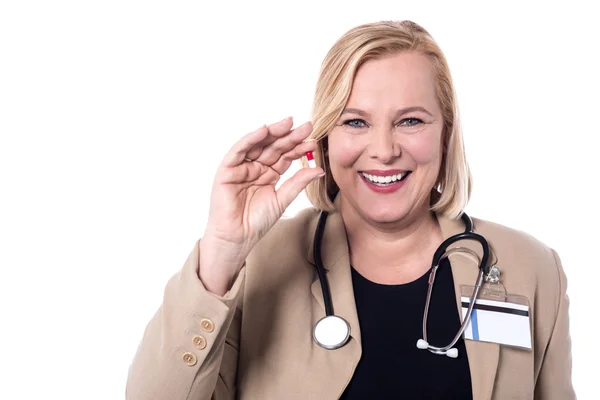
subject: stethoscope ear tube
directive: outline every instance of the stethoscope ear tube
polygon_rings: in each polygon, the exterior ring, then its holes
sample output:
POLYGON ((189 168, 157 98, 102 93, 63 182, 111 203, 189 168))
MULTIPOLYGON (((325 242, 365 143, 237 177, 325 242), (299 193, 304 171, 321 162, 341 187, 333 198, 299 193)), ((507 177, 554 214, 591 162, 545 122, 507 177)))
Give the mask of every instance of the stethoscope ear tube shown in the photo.
POLYGON ((484 276, 484 271, 480 269, 478 275, 477 281, 475 286, 471 300, 468 307, 466 315, 461 325, 459 330, 456 334, 451 343, 444 347, 437 347, 430 345, 427 341, 427 324, 429 307, 433 284, 435 280, 435 273, 432 271, 433 280, 430 276, 430 279, 425 308, 423 320, 423 338, 417 341, 417 347, 420 349, 428 349, 431 353, 439 355, 445 355, 451 358, 458 358, 458 350, 453 347, 458 341, 464 332, 470 320, 477 296, 482 285, 484 276))
MULTIPOLYGON (((426 349, 435 354, 446 355, 452 358, 458 357, 458 350, 453 347, 458 341, 469 323, 473 308, 484 279, 484 274, 489 274, 490 267, 487 265, 490 255, 490 249, 487 240, 480 234, 473 232, 472 219, 464 212, 461 217, 464 222, 466 227, 465 232, 451 236, 442 243, 435 252, 432 263, 433 266, 430 275, 423 319, 423 338, 418 340, 417 345, 418 349, 426 349), (466 315, 462 322, 459 330, 449 345, 442 347, 437 347, 430 345, 427 341, 427 328, 428 314, 433 287, 437 270, 444 255, 448 256, 451 250, 447 250, 448 247, 461 240, 474 240, 480 243, 483 253, 482 257, 479 264, 479 271, 476 283, 467 311, 466 315)), ((467 253, 472 254, 471 249, 467 253)))

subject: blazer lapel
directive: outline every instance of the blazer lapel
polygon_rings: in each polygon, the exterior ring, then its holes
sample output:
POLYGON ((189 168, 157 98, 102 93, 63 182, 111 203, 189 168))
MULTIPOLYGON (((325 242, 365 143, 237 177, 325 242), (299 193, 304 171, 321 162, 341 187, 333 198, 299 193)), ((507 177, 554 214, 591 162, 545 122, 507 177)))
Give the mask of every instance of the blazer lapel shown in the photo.
MULTIPOLYGON (((492 395, 499 358, 499 347, 498 343, 493 343, 469 340, 465 340, 471 376, 473 396, 474 400, 490 400, 492 395)), ((461 285, 473 286, 477 280, 478 268, 472 259, 459 253, 450 256, 451 266, 454 281, 457 307, 460 315, 462 316, 461 285)), ((438 220, 444 240, 453 235, 464 232, 464 225, 461 220, 453 220, 437 215, 438 220)), ((465 247, 474 251, 481 256, 482 252, 479 244, 471 240, 465 240, 454 243, 450 248, 465 247)))

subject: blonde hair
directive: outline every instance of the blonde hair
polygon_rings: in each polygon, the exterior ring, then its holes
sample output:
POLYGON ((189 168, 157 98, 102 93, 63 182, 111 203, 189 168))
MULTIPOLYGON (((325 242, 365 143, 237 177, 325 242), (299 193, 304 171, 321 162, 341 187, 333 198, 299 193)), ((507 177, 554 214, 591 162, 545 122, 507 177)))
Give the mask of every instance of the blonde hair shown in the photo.
MULTIPOLYGON (((454 89, 448 65, 442 51, 427 31, 419 25, 411 21, 382 21, 358 26, 345 33, 332 47, 322 63, 314 98, 312 113, 313 131, 310 138, 320 140, 315 156, 316 163, 326 171, 325 178, 311 182, 306 189, 306 195, 316 209, 330 211, 335 209, 332 200, 339 190, 332 176, 324 150, 327 141, 326 136, 333 129, 348 101, 356 72, 366 61, 407 51, 415 51, 424 54, 431 62, 436 78, 436 90, 444 121, 444 129, 442 137, 444 150, 438 179, 432 191, 430 210, 452 218, 458 218, 470 198, 472 179, 466 159, 454 89)), ((303 165, 307 166, 306 160, 302 160, 303 165)))

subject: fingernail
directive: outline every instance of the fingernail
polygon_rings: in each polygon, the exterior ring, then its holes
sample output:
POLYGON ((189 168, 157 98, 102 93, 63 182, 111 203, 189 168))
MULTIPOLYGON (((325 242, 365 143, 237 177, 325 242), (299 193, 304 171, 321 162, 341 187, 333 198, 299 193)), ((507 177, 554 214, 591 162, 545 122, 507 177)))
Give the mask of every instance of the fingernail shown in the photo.
POLYGON ((312 168, 316 168, 316 162, 314 159, 314 157, 312 151, 309 151, 305 153, 307 158, 309 167, 312 168))
POLYGON ((289 116, 287 117, 286 117, 279 122, 283 122, 292 118, 293 117, 289 116))

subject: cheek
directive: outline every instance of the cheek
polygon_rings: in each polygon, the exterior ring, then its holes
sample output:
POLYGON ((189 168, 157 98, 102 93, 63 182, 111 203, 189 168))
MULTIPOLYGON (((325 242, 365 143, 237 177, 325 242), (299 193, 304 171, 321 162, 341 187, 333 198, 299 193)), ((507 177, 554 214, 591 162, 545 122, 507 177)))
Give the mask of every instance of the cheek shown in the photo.
POLYGON ((329 140, 329 160, 332 170, 337 170, 352 167, 360 157, 364 150, 365 145, 355 138, 349 137, 343 137, 333 134, 329 140))
POLYGON ((441 159, 441 140, 440 135, 434 134, 426 134, 428 135, 416 136, 407 141, 404 146, 404 150, 408 153, 417 165, 438 164, 441 159))

